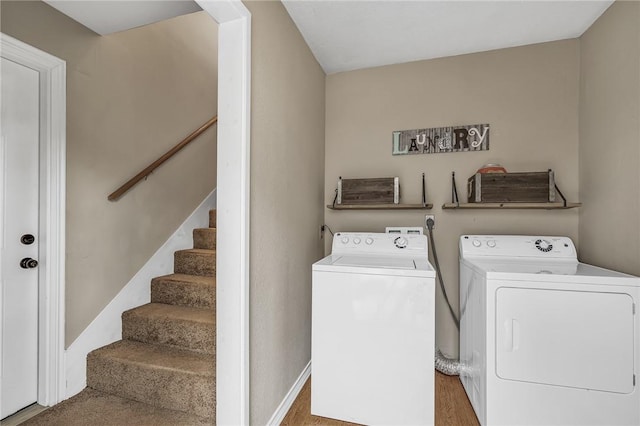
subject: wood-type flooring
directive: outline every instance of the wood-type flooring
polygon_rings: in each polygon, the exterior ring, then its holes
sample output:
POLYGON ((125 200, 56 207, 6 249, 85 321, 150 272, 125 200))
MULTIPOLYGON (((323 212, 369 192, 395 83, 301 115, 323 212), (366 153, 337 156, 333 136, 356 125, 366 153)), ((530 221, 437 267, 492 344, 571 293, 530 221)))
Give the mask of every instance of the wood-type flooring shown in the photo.
MULTIPOLYGON (((436 372, 435 377, 435 426, 480 426, 460 381, 457 376, 449 376, 436 372)), ((311 415, 310 411, 311 399, 311 378, 306 382, 280 426, 308 426, 312 425, 333 426, 352 426, 355 424, 347 422, 311 415)))

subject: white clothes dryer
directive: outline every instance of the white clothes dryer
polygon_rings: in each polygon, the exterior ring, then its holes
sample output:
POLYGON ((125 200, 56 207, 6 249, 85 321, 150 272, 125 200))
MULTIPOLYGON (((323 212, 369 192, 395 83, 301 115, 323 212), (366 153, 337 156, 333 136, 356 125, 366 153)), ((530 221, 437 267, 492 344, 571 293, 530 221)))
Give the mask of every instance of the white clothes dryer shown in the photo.
POLYGON ((311 414, 370 425, 432 425, 434 421, 434 322, 435 273, 428 261, 427 236, 372 233, 337 233, 333 238, 332 254, 314 264, 312 270, 312 363, 311 414))
POLYGON ((460 239, 460 360, 463 365, 461 380, 481 425, 640 425, 640 394, 636 382, 637 370, 640 363, 638 305, 640 298, 640 278, 578 262, 575 248, 570 238, 560 237, 463 235, 460 239))

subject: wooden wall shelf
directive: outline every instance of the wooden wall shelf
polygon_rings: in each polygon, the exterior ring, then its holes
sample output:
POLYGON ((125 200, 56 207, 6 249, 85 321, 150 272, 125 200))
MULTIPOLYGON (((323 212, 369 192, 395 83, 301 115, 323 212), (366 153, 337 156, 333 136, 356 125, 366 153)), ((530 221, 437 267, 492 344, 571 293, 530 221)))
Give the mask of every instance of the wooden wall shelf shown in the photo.
POLYGON ((356 205, 336 204, 335 206, 331 205, 327 205, 327 208, 334 210, 427 210, 432 209, 433 205, 427 203, 425 207, 421 204, 368 204, 356 205))
POLYGON ((580 207, 583 203, 569 203, 565 206, 563 202, 533 203, 512 203, 506 202, 504 203, 447 203, 442 206, 442 209, 544 209, 548 210, 559 209, 568 209, 580 207))

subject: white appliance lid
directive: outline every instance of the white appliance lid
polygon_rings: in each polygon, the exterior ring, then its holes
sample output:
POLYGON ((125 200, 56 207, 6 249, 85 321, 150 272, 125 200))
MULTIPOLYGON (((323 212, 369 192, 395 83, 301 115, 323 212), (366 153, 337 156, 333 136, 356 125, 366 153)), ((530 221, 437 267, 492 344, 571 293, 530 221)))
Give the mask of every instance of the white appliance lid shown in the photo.
POLYGON ((640 278, 622 273, 579 262, 569 261, 535 261, 475 258, 464 260, 476 268, 486 273, 488 277, 494 278, 528 280, 545 281, 557 280, 560 275, 565 280, 588 282, 593 281, 602 284, 619 284, 620 280, 624 280, 626 285, 640 285, 640 278))
POLYGON ((568 275, 611 277, 619 277, 628 278, 632 276, 619 272, 601 268, 591 265, 578 262, 564 262, 560 261, 556 262, 532 261, 515 260, 509 261, 502 260, 472 259, 467 260, 486 272, 508 273, 543 274, 568 275))
POLYGON ((319 271, 362 274, 415 277, 435 277, 435 271, 426 257, 398 256, 345 255, 332 254, 314 263, 312 267, 313 271, 319 271))
POLYGON ((375 256, 340 256, 333 263, 333 265, 340 266, 366 267, 371 268, 403 269, 409 270, 413 270, 417 269, 416 262, 410 258, 387 257, 375 256))
POLYGON ((467 259, 467 261, 483 271, 510 274, 544 274, 567 275, 576 275, 578 268, 578 262, 557 262, 533 261, 513 260, 509 261, 502 259, 498 260, 478 259, 467 259))

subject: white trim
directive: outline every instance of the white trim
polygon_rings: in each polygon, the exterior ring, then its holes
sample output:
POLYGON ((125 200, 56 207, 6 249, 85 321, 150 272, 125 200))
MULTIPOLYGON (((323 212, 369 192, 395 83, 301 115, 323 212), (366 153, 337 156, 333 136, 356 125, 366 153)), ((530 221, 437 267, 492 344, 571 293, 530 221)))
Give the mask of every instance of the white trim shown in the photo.
POLYGON ((121 316, 123 312, 150 302, 150 282, 154 277, 171 274, 174 269, 173 256, 175 251, 192 247, 192 229, 208 227, 209 210, 216 208, 216 189, 214 189, 131 279, 70 346, 66 353, 66 399, 86 388, 86 358, 91 351, 121 339, 122 335, 122 325, 121 316))
POLYGON ((267 423, 268 426, 278 426, 282 422, 311 374, 311 360, 310 360, 290 389, 267 423))
POLYGON ((250 287, 249 272, 250 180, 251 14, 240 0, 197 0, 195 1, 219 23, 218 38, 218 112, 217 184, 218 190, 217 229, 217 250, 216 329, 216 425, 248 425, 250 421, 250 410, 249 293, 250 287))
POLYGON ((54 405, 64 399, 65 391, 64 371, 65 283, 65 218, 66 174, 66 63, 62 60, 0 32, 0 50, 2 57, 36 70, 40 75, 40 222, 39 237, 40 243, 39 261, 39 307, 38 404, 46 406, 54 405))

